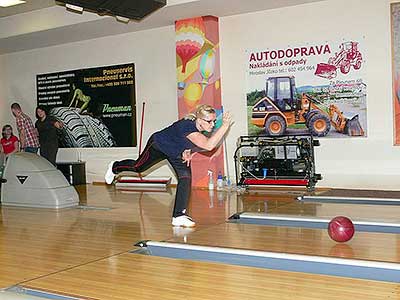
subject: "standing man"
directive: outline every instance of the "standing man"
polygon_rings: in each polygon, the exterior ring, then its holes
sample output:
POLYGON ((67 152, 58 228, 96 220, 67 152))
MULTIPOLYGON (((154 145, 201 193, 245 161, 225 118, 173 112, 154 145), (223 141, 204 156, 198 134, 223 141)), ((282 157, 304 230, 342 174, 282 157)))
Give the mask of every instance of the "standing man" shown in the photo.
POLYGON ((32 120, 27 115, 23 113, 21 108, 18 103, 13 103, 11 106, 11 110, 16 120, 17 129, 18 129, 21 146, 21 150, 25 152, 38 153, 39 144, 38 133, 36 129, 33 124, 32 120))

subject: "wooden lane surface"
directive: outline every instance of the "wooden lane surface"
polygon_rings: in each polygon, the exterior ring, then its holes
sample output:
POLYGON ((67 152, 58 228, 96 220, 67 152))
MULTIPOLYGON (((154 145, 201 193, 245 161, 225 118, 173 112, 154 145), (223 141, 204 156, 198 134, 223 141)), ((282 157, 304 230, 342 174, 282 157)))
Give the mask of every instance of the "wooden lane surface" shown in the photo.
POLYGON ((324 196, 347 197, 351 197, 384 198, 391 198, 400 199, 400 191, 394 191, 372 190, 361 190, 339 189, 330 189, 328 190, 321 190, 317 192, 310 194, 314 194, 320 196, 324 196))
POLYGON ((277 197, 270 195, 266 196, 258 195, 257 197, 244 195, 238 198, 238 202, 242 203, 237 205, 242 208, 238 211, 253 212, 257 212, 273 214, 280 214, 317 217, 332 218, 339 215, 343 215, 353 219, 375 221, 395 222, 400 223, 400 205, 375 205, 357 204, 335 203, 311 202, 296 201, 291 195, 277 197))
POLYGON ((328 218, 332 218, 339 215, 343 215, 353 219, 375 221, 395 222, 400 224, 400 206, 390 205, 374 205, 356 204, 334 203, 294 202, 283 204, 278 206, 272 201, 259 201, 253 202, 245 201, 243 205, 244 209, 241 211, 250 212, 258 212, 272 214, 281 214, 306 217, 308 216, 328 218))
MULTIPOLYGON (((185 261, 126 253, 136 241, 145 239, 156 240, 173 240, 173 236, 183 233, 174 231, 170 224, 174 193, 124 193, 102 186, 90 186, 81 192, 81 200, 88 206, 112 209, 94 210, 70 209, 56 211, 52 210, 1 207, 0 237, 2 241, 0 249, 0 286, 5 287, 23 282, 28 287, 100 299, 199 299, 263 299, 267 298, 288 299, 334 299, 353 298, 374 299, 399 298, 399 286, 395 284, 309 274, 277 271, 210 263, 185 261)), ((232 246, 246 243, 256 249, 262 242, 247 237, 255 233, 247 234, 248 229, 238 227, 234 230, 227 228, 234 224, 223 224, 228 216, 237 211, 236 194, 231 194, 194 190, 190 207, 191 213, 199 225, 196 230, 185 237, 188 242, 207 240, 212 244, 224 240, 232 246)), ((316 252, 320 246, 325 252, 329 252, 329 245, 335 248, 338 256, 354 254, 354 246, 337 249, 318 234, 294 228, 283 234, 288 229, 274 228, 271 233, 272 241, 278 251, 287 251, 289 239, 289 248, 295 248, 296 240, 324 239, 322 246, 315 241, 316 252)), ((276 210, 289 205, 292 201, 271 200, 276 210)), ((260 236, 266 233, 259 227, 253 227, 252 231, 258 231, 260 236)), ((177 241, 184 239, 180 236, 177 241)))
POLYGON ((170 213, 173 203, 171 194, 121 193, 104 186, 91 186, 86 190, 80 191, 87 196, 83 201, 87 206, 98 209, 80 209, 72 208, 59 210, 12 207, 5 206, 1 207, 0 222, 0 287, 6 287, 17 283, 103 258, 131 250, 135 242, 145 239, 161 240, 173 236, 170 213))
POLYGON ((317 229, 290 227, 283 227, 260 225, 228 223, 208 227, 194 232, 184 239, 181 237, 175 237, 169 241, 173 242, 194 244, 198 245, 244 249, 277 252, 347 258, 393 262, 400 263, 400 239, 399 235, 395 234, 360 232, 356 232, 352 240, 346 243, 340 244, 330 240, 326 229, 317 229))
POLYGON ((334 203, 307 203, 295 202, 276 209, 272 213, 321 217, 330 218, 341 215, 347 216, 351 219, 374 221, 391 222, 400 223, 400 205, 374 205, 356 204, 334 203))
POLYGON ((45 290, 102 300, 118 300, 141 299, 145 300, 164 299, 168 300, 185 299, 222 299, 226 300, 237 299, 243 300, 262 299, 310 299, 360 299, 367 300, 398 299, 400 295, 399 284, 311 274, 262 269, 214 263, 165 258, 134 254, 122 254, 117 256, 98 261, 25 283, 25 287, 45 290))

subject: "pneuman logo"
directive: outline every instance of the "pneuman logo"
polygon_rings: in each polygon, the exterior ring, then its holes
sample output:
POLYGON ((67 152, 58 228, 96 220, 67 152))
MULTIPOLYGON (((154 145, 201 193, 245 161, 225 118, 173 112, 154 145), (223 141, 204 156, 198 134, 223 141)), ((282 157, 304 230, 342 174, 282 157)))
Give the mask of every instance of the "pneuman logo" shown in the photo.
POLYGON ((20 183, 23 184, 24 184, 24 183, 28 177, 29 176, 18 175, 16 176, 20 183))

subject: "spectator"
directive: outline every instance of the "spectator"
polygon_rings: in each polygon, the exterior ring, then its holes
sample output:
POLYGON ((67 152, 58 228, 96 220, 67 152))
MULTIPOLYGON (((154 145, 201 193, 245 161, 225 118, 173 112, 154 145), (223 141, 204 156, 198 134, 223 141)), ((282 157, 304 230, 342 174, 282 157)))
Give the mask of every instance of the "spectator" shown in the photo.
POLYGON ((0 148, 0 152, 5 153, 3 154, 7 157, 13 153, 18 152, 19 150, 19 141, 17 137, 13 134, 13 130, 11 126, 12 125, 4 125, 2 129, 2 137, 0 141, 1 146, 0 148))
POLYGON ((36 114, 37 120, 35 124, 39 134, 40 150, 40 155, 45 158, 55 166, 56 166, 56 158, 58 150, 58 144, 57 129, 61 129, 63 125, 60 121, 56 120, 54 117, 48 116, 44 107, 38 106, 36 109, 36 114))
POLYGON ((13 103, 11 106, 12 113, 15 117, 21 145, 21 150, 25 152, 38 153, 39 143, 38 134, 36 129, 34 126, 32 121, 29 116, 23 113, 21 108, 18 103, 13 103))

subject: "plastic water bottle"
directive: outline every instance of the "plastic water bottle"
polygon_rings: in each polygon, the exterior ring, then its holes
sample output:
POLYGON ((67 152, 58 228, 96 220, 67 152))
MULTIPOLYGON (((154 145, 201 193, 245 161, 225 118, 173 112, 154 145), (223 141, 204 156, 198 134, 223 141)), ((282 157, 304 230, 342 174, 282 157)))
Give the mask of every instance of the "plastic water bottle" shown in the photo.
POLYGON ((230 179, 230 177, 226 177, 226 181, 225 184, 226 190, 230 192, 232 188, 232 183, 230 179))
POLYGON ((213 176, 213 172, 210 170, 208 170, 209 182, 208 186, 209 190, 213 190, 214 188, 213 176))
POLYGON ((224 186, 223 177, 221 173, 221 172, 218 173, 217 182, 217 190, 223 190, 224 186))

